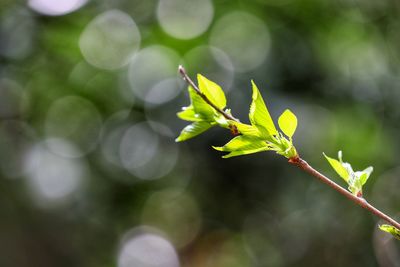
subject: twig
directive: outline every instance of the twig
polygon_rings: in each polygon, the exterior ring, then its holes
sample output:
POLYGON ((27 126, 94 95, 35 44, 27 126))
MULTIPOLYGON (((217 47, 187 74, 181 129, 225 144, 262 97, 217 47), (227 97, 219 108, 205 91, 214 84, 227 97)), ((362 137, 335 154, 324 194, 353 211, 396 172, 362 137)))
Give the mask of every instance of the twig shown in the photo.
POLYGON ((363 208, 369 211, 376 216, 384 220, 398 229, 400 229, 400 224, 392 218, 370 204, 364 198, 355 196, 350 192, 343 188, 339 185, 310 166, 307 162, 300 158, 292 158, 294 159, 289 159, 289 163, 297 166, 306 172, 310 174, 318 179, 349 199, 363 208))
MULTIPOLYGON (((387 222, 392 225, 398 229, 400 229, 400 223, 399 223, 390 217, 367 202, 364 198, 356 196, 339 185, 310 166, 307 162, 297 155, 294 157, 289 159, 289 163, 290 163, 300 168, 315 177, 322 182, 326 184, 358 205, 367 210, 379 218, 387 222)), ((219 108, 210 101, 205 94, 203 94, 190 78, 183 67, 179 65, 179 71, 183 78, 196 92, 206 102, 227 119, 237 121, 239 120, 229 114, 225 112, 219 108)))
POLYGON ((239 120, 224 111, 216 106, 216 105, 209 100, 205 94, 200 91, 200 90, 194 83, 187 74, 184 68, 180 65, 178 68, 179 72, 182 76, 185 81, 193 88, 200 97, 218 112, 226 118, 226 119, 235 121, 239 121, 239 120))

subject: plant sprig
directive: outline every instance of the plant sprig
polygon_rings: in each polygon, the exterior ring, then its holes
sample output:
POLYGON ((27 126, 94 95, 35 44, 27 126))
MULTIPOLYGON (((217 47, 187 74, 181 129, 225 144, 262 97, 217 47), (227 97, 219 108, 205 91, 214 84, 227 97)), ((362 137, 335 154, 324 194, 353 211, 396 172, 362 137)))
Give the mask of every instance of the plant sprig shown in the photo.
POLYGON ((328 161, 332 167, 345 182, 349 185, 348 188, 350 192, 359 197, 362 197, 362 187, 367 181, 369 177, 373 170, 373 168, 371 165, 362 171, 358 171, 354 172, 352 167, 350 163, 343 162, 342 157, 342 151, 338 151, 338 160, 328 157, 324 152, 323 154, 328 161))
POLYGON ((297 156, 297 152, 293 144, 292 137, 296 130, 297 126, 297 117, 290 110, 286 109, 280 116, 278 120, 278 124, 282 132, 277 130, 258 88, 252 80, 252 101, 249 110, 249 118, 250 124, 241 123, 238 119, 233 118, 229 109, 225 109, 227 104, 226 96, 220 86, 201 75, 199 73, 197 77, 199 87, 195 89, 194 85, 190 84, 188 89, 191 102, 189 106, 183 108, 181 112, 177 113, 178 117, 191 123, 182 130, 176 141, 184 141, 194 137, 214 126, 219 126, 224 128, 231 129, 235 137, 223 146, 213 148, 219 151, 228 152, 224 157, 225 158, 271 150, 288 158, 292 158, 297 156))
POLYGON ((249 110, 249 124, 241 122, 231 114, 231 110, 226 108, 227 104, 226 96, 220 86, 199 74, 197 78, 199 87, 197 87, 187 74, 183 67, 179 65, 179 71, 183 78, 188 84, 190 104, 177 113, 178 117, 191 123, 184 128, 176 140, 178 142, 187 140, 196 136, 216 125, 230 130, 235 137, 223 146, 213 148, 219 151, 228 153, 222 157, 226 158, 266 151, 273 151, 287 158, 289 163, 295 165, 313 176, 354 202, 389 224, 380 225, 379 229, 392 234, 395 238, 400 239, 400 224, 395 220, 370 204, 363 197, 362 188, 366 183, 374 168, 369 167, 362 171, 354 171, 350 164, 342 161, 342 152, 339 151, 337 160, 323 154, 331 166, 348 185, 348 191, 316 170, 300 157, 293 143, 293 136, 297 128, 297 116, 287 108, 278 118, 279 132, 273 121, 258 88, 252 80, 252 100, 249 110))

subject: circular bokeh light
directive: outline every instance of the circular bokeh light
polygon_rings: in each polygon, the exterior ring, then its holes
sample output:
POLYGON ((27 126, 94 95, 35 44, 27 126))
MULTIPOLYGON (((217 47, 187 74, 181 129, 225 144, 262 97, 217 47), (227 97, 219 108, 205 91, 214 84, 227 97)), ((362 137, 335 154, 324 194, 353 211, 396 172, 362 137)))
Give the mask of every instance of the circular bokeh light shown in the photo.
POLYGON ((149 229, 143 228, 141 229, 135 229, 128 232, 124 238, 125 240, 122 245, 118 254, 118 267, 179 267, 180 265, 177 253, 171 243, 160 235, 154 233, 149 229))
POLYGON ((227 54, 221 50, 217 48, 205 45, 201 45, 194 48, 187 52, 184 56, 185 67, 189 73, 200 73, 211 80, 222 86, 225 92, 230 89, 233 83, 234 73, 234 68, 231 60, 227 54))
MULTIPOLYGON (((178 157, 179 152, 171 137, 165 138, 154 131, 147 122, 143 122, 134 125, 125 131, 120 142, 119 149, 119 154, 121 162, 125 169, 140 179, 150 180, 160 178, 168 174, 175 167, 178 157)), ((161 127, 171 132, 166 126, 161 127)))
MULTIPOLYGON (((48 137, 68 139, 80 148, 81 152, 77 154, 67 150, 63 150, 59 152, 62 156, 78 157, 91 151, 97 145, 102 124, 102 119, 96 107, 91 102, 84 98, 76 96, 67 96, 55 101, 50 108, 47 114, 45 126, 45 132, 48 137)), ((57 147, 51 145, 52 149, 57 153, 57 147)))
POLYGON ((132 60, 129 67, 128 77, 131 88, 134 94, 139 98, 145 102, 147 98, 151 102, 164 102, 172 97, 176 96, 178 92, 177 89, 182 88, 179 85, 177 73, 177 67, 180 62, 180 58, 174 50, 163 46, 152 46, 142 49, 132 60), (160 83, 165 87, 160 87, 160 83))
POLYGON ((77 10, 87 3, 88 0, 56 0, 58 1, 50 0, 29 0, 28 2, 28 6, 32 9, 39 13, 46 15, 54 16, 58 16, 67 14, 77 10))
POLYGON ((157 17, 161 26, 165 32, 174 37, 181 39, 189 39, 197 37, 206 31, 212 20, 214 12, 213 3, 209 0, 160 0, 157 9, 157 17))
POLYGON ((210 40, 210 45, 217 47, 224 51, 232 60, 235 70, 239 72, 244 72, 252 70, 262 64, 265 60, 270 49, 270 43, 271 43, 269 31, 264 22, 255 16, 249 13, 240 11, 235 11, 224 16, 218 20, 211 33, 210 40))
POLYGON ((53 146, 58 141, 60 147, 68 147, 68 150, 77 150, 75 147, 64 140, 55 140, 49 139, 32 147, 27 153, 25 158, 24 169, 28 180, 28 184, 38 204, 45 206, 63 203, 70 199, 77 191, 81 186, 85 172, 85 170, 82 159, 74 159, 61 156, 52 152, 48 146, 48 142, 52 142, 53 146))
POLYGON ((92 65, 101 69, 112 70, 118 69, 127 65, 134 53, 139 49, 141 38, 139 30, 135 23, 129 15, 119 10, 111 10, 103 13, 94 18, 86 27, 80 36, 79 45, 84 58, 92 65))

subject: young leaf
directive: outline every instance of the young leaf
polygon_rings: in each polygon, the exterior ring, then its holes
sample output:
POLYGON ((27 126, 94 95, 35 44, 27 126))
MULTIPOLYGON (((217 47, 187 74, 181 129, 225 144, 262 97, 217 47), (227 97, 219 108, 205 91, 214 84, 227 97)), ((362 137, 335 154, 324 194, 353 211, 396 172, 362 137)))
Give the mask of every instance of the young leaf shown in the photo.
POLYGON ((332 167, 339 175, 342 179, 343 178, 347 183, 349 179, 349 174, 346 169, 346 168, 343 167, 342 163, 335 159, 328 157, 324 152, 323 154, 328 161, 332 167))
POLYGON ((229 120, 229 124, 236 127, 239 133, 250 136, 258 137, 262 137, 261 133, 260 132, 257 127, 239 122, 235 121, 229 120))
POLYGON ((238 136, 229 141, 229 142, 222 147, 212 147, 215 149, 219 151, 230 152, 238 150, 246 150, 264 147, 267 147, 267 143, 264 141, 260 139, 248 136, 238 136))
POLYGON ((400 229, 398 229, 395 227, 391 225, 383 224, 384 225, 379 225, 380 230, 387 232, 393 235, 396 239, 400 240, 400 229))
POLYGON ((348 190, 357 196, 362 196, 362 185, 360 181, 360 177, 355 172, 351 171, 352 172, 349 172, 348 186, 348 190))
POLYGON ((234 138, 225 145, 222 147, 212 147, 217 150, 226 152, 230 152, 230 153, 224 156, 223 157, 223 158, 227 158, 235 156, 243 155, 248 154, 264 151, 270 150, 270 148, 266 142, 261 139, 255 137, 247 136, 239 136, 234 138))
POLYGON ((214 117, 214 121, 221 127, 225 128, 229 128, 229 120, 228 120, 223 116, 220 114, 216 114, 214 117))
POLYGON ((189 89, 189 94, 191 101, 191 106, 193 106, 194 112, 200 117, 204 119, 205 120, 212 121, 215 113, 215 110, 199 96, 193 88, 189 86, 188 91, 189 89))
POLYGON ((184 128, 181 132, 179 136, 174 140, 177 142, 185 141, 198 135, 210 128, 212 125, 211 123, 204 121, 196 121, 189 125, 184 128))
POLYGON ((244 155, 256 153, 264 151, 266 151, 271 150, 267 147, 262 147, 258 148, 245 150, 241 150, 233 151, 226 155, 222 156, 222 158, 229 158, 231 157, 244 155))
POLYGON ((366 182, 373 170, 373 168, 369 167, 362 171, 358 171, 354 172, 350 164, 346 162, 343 162, 342 157, 342 151, 338 151, 338 157, 339 161, 335 159, 329 157, 324 154, 324 155, 328 161, 338 174, 347 182, 349 191, 353 193, 354 195, 358 196, 362 196, 362 187, 366 182))
POLYGON ((259 91, 257 87, 254 82, 253 80, 252 83, 252 88, 253 92, 252 97, 252 102, 250 108, 249 117, 252 125, 257 126, 263 132, 267 131, 267 135, 276 135, 277 131, 270 115, 259 91))
POLYGON ((220 86, 213 82, 209 80, 200 74, 198 74, 197 77, 200 91, 205 94, 208 99, 215 105, 219 108, 221 109, 225 108, 226 104, 226 98, 224 93, 220 86))
MULTIPOLYGON (((360 177, 360 181, 361 185, 364 185, 368 179, 373 170, 373 167, 371 166, 362 171, 359 177, 360 177)), ((358 173, 360 172, 355 172, 358 173)))
POLYGON ((191 104, 191 106, 183 108, 183 110, 182 111, 177 113, 177 116, 183 120, 190 121, 200 121, 202 120, 199 115, 195 113, 193 106, 191 104))
POLYGON ((287 137, 292 138, 293 135, 296 130, 297 126, 297 117, 288 109, 286 109, 281 115, 278 120, 278 123, 280 128, 287 137))

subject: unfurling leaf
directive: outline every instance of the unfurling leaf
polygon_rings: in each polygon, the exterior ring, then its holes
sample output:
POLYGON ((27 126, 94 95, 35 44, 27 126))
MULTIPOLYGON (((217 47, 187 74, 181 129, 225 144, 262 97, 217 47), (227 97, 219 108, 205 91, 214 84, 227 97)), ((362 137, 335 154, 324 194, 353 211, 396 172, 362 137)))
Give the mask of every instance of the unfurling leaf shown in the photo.
POLYGON ((327 156, 324 152, 323 154, 328 161, 332 167, 337 173, 337 174, 347 182, 349 179, 349 175, 347 171, 338 160, 332 158, 327 156))
POLYGON ((206 97, 216 106, 221 109, 225 108, 226 104, 226 98, 224 93, 220 86, 213 82, 209 80, 200 74, 198 74, 197 77, 200 91, 205 94, 206 97))
POLYGON ((254 153, 262 151, 270 150, 268 144, 264 141, 258 138, 247 136, 239 136, 234 138, 225 145, 221 147, 212 147, 215 149, 219 151, 230 152, 230 153, 224 156, 223 157, 223 158, 227 158, 241 155, 254 153))
POLYGON ((181 132, 179 136, 175 141, 178 142, 184 141, 191 138, 196 136, 200 134, 210 128, 212 125, 211 123, 204 121, 196 121, 189 125, 184 128, 181 132))
POLYGON ((343 162, 342 157, 342 151, 338 151, 338 157, 339 161, 335 159, 328 157, 324 152, 323 154, 333 168, 339 175, 342 178, 347 182, 349 191, 351 191, 354 195, 358 196, 362 196, 362 186, 365 184, 373 170, 371 166, 362 171, 358 171, 354 172, 350 164, 346 162, 343 162))
POLYGON ((252 80, 252 91, 253 89, 252 98, 252 102, 250 108, 249 117, 251 124, 259 128, 260 132, 267 136, 276 135, 277 131, 273 121, 270 115, 262 97, 257 87, 252 80))
POLYGON ((290 138, 292 138, 292 137, 296 130, 297 126, 297 117, 288 109, 286 109, 281 115, 278 120, 278 123, 280 128, 283 132, 284 134, 290 138))
MULTIPOLYGON (((370 166, 364 170, 360 173, 360 181, 361 185, 364 185, 368 179, 373 170, 373 168, 374 167, 370 166)), ((356 173, 358 173, 357 171, 356 173)))
POLYGON ((387 232, 393 235, 396 239, 400 240, 400 229, 398 229, 395 227, 391 225, 385 224, 381 225, 379 225, 380 230, 387 232))

